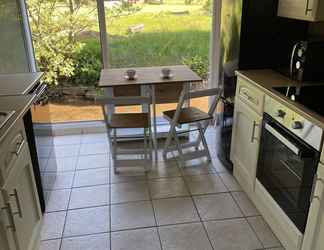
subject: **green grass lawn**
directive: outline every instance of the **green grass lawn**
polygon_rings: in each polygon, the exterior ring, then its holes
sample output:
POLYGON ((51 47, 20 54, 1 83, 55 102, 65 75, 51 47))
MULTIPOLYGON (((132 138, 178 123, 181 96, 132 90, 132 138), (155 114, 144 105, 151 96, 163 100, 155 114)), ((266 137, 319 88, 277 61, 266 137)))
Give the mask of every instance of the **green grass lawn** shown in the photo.
MULTIPOLYGON (((188 59, 195 57, 204 62, 207 68, 208 62, 211 22, 211 16, 202 10, 202 5, 184 5, 174 4, 154 5, 144 4, 140 11, 127 16, 123 16, 113 19, 106 18, 107 26, 109 49, 109 62, 112 67, 147 66, 181 64, 184 59, 188 59), (128 29, 130 25, 144 24, 144 31, 130 35, 128 29), (176 11, 188 11, 189 14, 182 15, 172 14, 176 11)), ((92 44, 98 42, 97 40, 87 41, 92 44)))

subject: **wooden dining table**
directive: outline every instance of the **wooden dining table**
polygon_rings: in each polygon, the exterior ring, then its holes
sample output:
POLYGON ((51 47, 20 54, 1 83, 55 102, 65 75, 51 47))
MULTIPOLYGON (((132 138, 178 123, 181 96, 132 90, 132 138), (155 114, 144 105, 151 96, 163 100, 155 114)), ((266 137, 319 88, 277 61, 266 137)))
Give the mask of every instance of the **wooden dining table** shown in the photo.
MULTIPOLYGON (((183 83, 183 87, 182 91, 189 90, 190 84, 193 83, 202 82, 202 78, 200 77, 187 66, 185 65, 176 65, 172 66, 164 66, 146 67, 124 68, 102 69, 98 86, 105 89, 105 95, 113 96, 113 87, 130 86, 141 86, 142 93, 146 93, 146 89, 147 87, 151 88, 150 94, 151 93, 153 112, 153 142, 155 153, 155 158, 157 161, 157 133, 156 110, 156 93, 155 89, 157 85, 166 84, 178 84, 183 83), (136 78, 133 80, 127 80, 125 76, 127 70, 132 69, 136 70, 136 78), (171 69, 171 78, 162 78, 162 68, 167 68, 171 69)), ((108 108, 109 112, 114 112, 114 109, 109 109, 108 108)))

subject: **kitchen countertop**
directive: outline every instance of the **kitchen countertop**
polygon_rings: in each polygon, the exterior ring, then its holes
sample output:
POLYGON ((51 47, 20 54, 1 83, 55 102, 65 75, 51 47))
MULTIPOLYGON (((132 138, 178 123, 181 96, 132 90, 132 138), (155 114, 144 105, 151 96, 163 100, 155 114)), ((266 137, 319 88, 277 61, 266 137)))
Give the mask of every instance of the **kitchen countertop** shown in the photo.
POLYGON ((236 71, 236 74, 252 83, 263 91, 268 95, 273 98, 277 100, 299 114, 303 116, 318 126, 324 129, 324 117, 310 110, 304 106, 298 103, 294 102, 285 96, 274 90, 273 87, 288 86, 299 86, 304 84, 292 80, 272 70, 268 69, 262 70, 242 70, 236 71))
POLYGON ((0 128, 0 142, 2 141, 5 136, 15 124, 19 119, 21 119, 31 106, 34 101, 36 97, 35 95, 20 95, 18 96, 0 96, 0 110, 3 111, 15 111, 15 112, 5 125, 4 127, 0 128))
POLYGON ((28 73, 6 74, 0 74, 0 96, 15 95, 24 95, 29 93, 36 85, 39 81, 42 76, 43 76, 43 72, 36 72, 34 73, 28 73))

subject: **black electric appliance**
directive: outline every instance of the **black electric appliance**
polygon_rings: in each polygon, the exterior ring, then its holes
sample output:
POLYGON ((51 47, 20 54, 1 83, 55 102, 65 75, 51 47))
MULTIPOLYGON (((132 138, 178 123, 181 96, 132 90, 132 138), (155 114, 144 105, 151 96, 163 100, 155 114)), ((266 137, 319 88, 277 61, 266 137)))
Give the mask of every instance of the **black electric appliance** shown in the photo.
POLYGON ((278 0, 223 0, 221 10, 220 49, 221 55, 219 68, 220 72, 219 79, 219 83, 223 90, 223 111, 224 115, 220 115, 220 134, 218 149, 218 156, 225 166, 232 169, 230 158, 231 125, 233 118, 233 111, 236 83, 235 70, 256 69, 273 68, 271 69, 285 68, 289 62, 292 48, 298 41, 305 40, 307 36, 308 26, 308 22, 277 17, 278 0))
MULTIPOLYGON (((260 146, 259 156, 257 170, 257 179, 264 187, 276 202, 301 232, 304 233, 305 229, 310 205, 312 198, 312 192, 314 180, 318 165, 322 146, 323 129, 297 113, 272 98, 267 96, 265 100, 260 146)), ((324 89, 324 85, 311 86, 307 85, 300 89, 293 87, 280 87, 274 89, 283 95, 317 112, 323 113, 319 107, 324 105, 317 101, 320 95, 314 92, 324 89), (315 93, 314 97, 310 93, 315 93), (309 100, 313 98, 312 102, 309 100)))
POLYGON ((324 55, 324 40, 311 40, 309 41, 301 41, 296 43, 293 47, 291 55, 290 64, 289 77, 294 80, 302 82, 307 82, 324 81, 324 59, 323 61, 324 55))

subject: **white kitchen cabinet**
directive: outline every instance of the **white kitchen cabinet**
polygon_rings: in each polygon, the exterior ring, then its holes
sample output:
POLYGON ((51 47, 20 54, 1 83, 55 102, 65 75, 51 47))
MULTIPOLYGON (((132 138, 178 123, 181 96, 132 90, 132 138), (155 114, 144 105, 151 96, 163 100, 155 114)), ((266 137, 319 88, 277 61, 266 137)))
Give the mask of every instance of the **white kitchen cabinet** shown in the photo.
POLYGON ((2 149, 5 155, 14 157, 13 160, 7 160, 11 163, 6 167, 10 170, 0 190, 0 204, 1 208, 0 233, 1 233, 0 240, 5 242, 4 246, 5 246, 4 250, 33 250, 37 249, 40 233, 41 221, 42 215, 39 203, 38 197, 30 155, 26 138, 23 132, 22 137, 13 135, 12 138, 8 138, 7 143, 3 143, 2 145, 10 145, 10 142, 16 138, 19 138, 19 143, 17 143, 14 152, 11 147, 3 148, 2 149))
POLYGON ((278 11, 278 16, 296 19, 311 21, 324 21, 324 0, 279 0, 278 11))
POLYGON ((234 165, 234 175, 239 182, 243 188, 248 194, 252 196, 254 188, 256 176, 256 170, 258 157, 260 137, 260 129, 262 117, 253 110, 246 104, 238 98, 235 99, 234 119, 232 135, 231 152, 231 159, 234 165))
POLYGON ((308 218, 304 239, 303 243, 302 250, 322 250, 324 245, 324 186, 324 165, 319 164, 318 170, 314 180, 315 185, 312 197, 311 205, 308 218))

